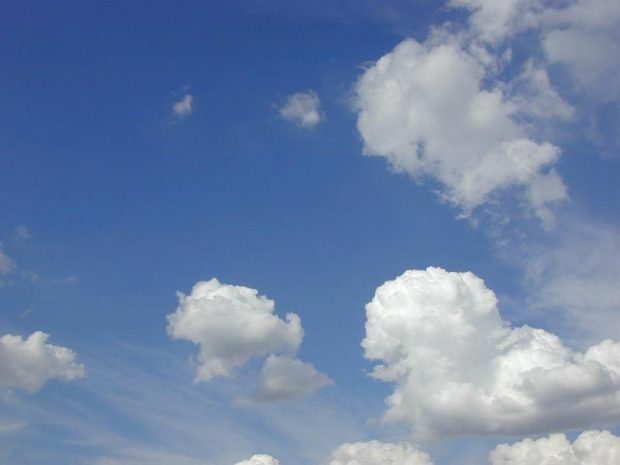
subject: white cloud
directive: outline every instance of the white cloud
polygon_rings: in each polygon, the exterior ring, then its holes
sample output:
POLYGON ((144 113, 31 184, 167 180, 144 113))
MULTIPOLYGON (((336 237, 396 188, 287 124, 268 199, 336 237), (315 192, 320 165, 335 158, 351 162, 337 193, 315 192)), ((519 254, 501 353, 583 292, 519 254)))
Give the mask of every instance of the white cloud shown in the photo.
POLYGON ((581 339, 616 337, 620 326, 620 290, 617 279, 620 274, 620 230, 607 226, 594 224, 590 222, 567 220, 563 229, 558 232, 552 243, 534 247, 527 257, 525 264, 526 282, 531 300, 530 304, 533 308, 546 311, 560 310, 567 325, 572 327, 573 333, 578 332, 581 339))
POLYGON ((279 112, 282 118, 295 124, 300 127, 310 129, 316 126, 323 118, 320 108, 320 100, 318 94, 311 90, 306 92, 301 92, 295 93, 287 97, 285 104, 279 108, 279 112))
POLYGON ((340 446, 332 455, 332 459, 329 465, 432 465, 429 455, 419 450, 411 444, 398 444, 375 441, 368 442, 347 443, 340 446))
POLYGON ((536 440, 526 439, 513 445, 501 444, 492 451, 489 457, 492 465, 614 465, 620 464, 620 438, 607 431, 585 431, 571 444, 564 434, 555 434, 536 440))
POLYGON ((76 361, 75 353, 67 348, 46 343, 49 336, 42 332, 38 331, 33 333, 25 340, 18 336, 8 334, 0 337, 0 387, 9 389, 14 388, 20 388, 32 393, 40 389, 48 380, 56 378, 67 380, 72 380, 83 377, 85 373, 84 366, 76 361))
POLYGON ((279 461, 273 457, 266 455, 259 454, 253 456, 249 459, 238 463, 235 465, 278 465, 279 461))
POLYGON ((327 376, 319 372, 311 365, 294 358, 303 338, 303 330, 299 316, 293 313, 287 314, 283 320, 274 313, 275 305, 274 301, 258 294, 257 290, 241 286, 222 284, 216 278, 196 283, 189 295, 178 293, 179 305, 176 311, 168 316, 168 334, 175 339, 185 339, 200 345, 200 351, 197 362, 196 381, 209 381, 216 377, 227 377, 251 359, 269 356, 264 364, 255 397, 256 401, 272 401, 298 398, 331 383, 327 376))
MULTIPOLYGON (((483 85, 487 66, 460 46, 455 37, 449 36, 420 43, 410 39, 404 41, 366 70, 356 85, 356 106, 358 113, 358 128, 363 139, 365 154, 384 157, 395 171, 407 173, 416 179, 433 178, 441 184, 441 196, 468 213, 481 205, 491 202, 500 192, 517 187, 524 191, 522 202, 545 222, 551 221, 550 205, 568 197, 563 182, 553 168, 560 155, 560 149, 549 143, 540 143, 527 137, 527 126, 518 124, 512 117, 519 113, 541 111, 536 108, 528 108, 532 99, 519 101, 514 95, 506 95, 502 85, 486 89, 483 85)), ((539 91, 558 106, 559 98, 545 87, 545 76, 540 74, 533 80, 539 91)))
POLYGON ((179 117, 183 117, 187 116, 191 114, 193 110, 194 97, 190 94, 185 94, 181 99, 176 102, 174 102, 172 106, 172 110, 175 116, 179 117))
POLYGON ((366 337, 362 343, 367 359, 383 362, 371 373, 375 378, 396 384, 395 390, 387 400, 386 420, 410 422, 414 425, 416 434, 429 437, 470 434, 525 434, 573 428, 579 428, 620 421, 620 344, 606 340, 581 353, 571 350, 554 334, 527 326, 512 328, 498 313, 496 295, 473 273, 451 273, 439 268, 423 270, 411 270, 379 287, 373 299, 367 306, 366 337))
POLYGON ((0 242, 0 274, 7 275, 13 273, 16 269, 16 265, 14 261, 1 249, 2 246, 0 242))
POLYGON ((234 370, 252 358, 280 352, 295 354, 304 336, 299 316, 293 313, 288 313, 283 321, 274 312, 274 301, 259 295, 257 290, 241 286, 222 284, 216 278, 196 283, 189 295, 178 292, 179 305, 175 313, 168 315, 168 334, 175 339, 185 339, 200 345, 196 377, 196 381, 208 381, 217 376, 230 376, 234 370))
POLYGON ((297 399, 333 383, 326 375, 316 370, 312 365, 291 357, 271 355, 266 359, 261 372, 259 385, 254 396, 255 400, 264 402, 274 400, 297 399))

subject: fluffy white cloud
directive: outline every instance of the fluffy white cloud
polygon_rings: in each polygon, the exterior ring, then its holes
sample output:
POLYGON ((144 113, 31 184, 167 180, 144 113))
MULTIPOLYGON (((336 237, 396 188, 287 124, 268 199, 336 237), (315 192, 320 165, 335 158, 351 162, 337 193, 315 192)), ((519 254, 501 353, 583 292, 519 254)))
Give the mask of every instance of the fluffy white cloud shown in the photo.
POLYGON ((499 316, 495 294, 486 287, 483 281, 471 273, 451 273, 439 268, 429 268, 425 270, 411 270, 379 287, 373 299, 367 306, 366 337, 362 343, 367 359, 382 361, 371 374, 376 378, 397 385, 387 400, 386 420, 413 422, 416 433, 423 436, 435 436, 469 434, 522 434, 591 426, 602 423, 620 421, 620 344, 606 340, 582 353, 571 350, 554 334, 526 326, 513 328, 499 316))
POLYGON ((326 375, 316 370, 312 365, 291 357, 271 355, 266 359, 261 372, 259 385, 254 396, 256 401, 289 400, 300 398, 321 388, 333 383, 326 375))
POLYGON ((40 389, 48 380, 56 378, 67 380, 72 380, 83 377, 85 373, 84 366, 76 361, 76 356, 74 352, 64 347, 47 344, 48 335, 42 332, 37 331, 24 340, 20 336, 8 334, 0 337, 0 387, 9 389, 14 388, 20 388, 32 393, 40 389))
POLYGON ((323 118, 320 108, 320 100, 318 94, 311 90, 306 92, 301 92, 295 93, 289 96, 284 104, 279 110, 281 117, 303 128, 314 128, 323 118))
POLYGON ((491 465, 616 465, 620 463, 620 439, 607 431, 585 431, 571 444, 564 434, 553 434, 548 437, 535 440, 528 439, 512 445, 502 444, 495 448, 490 455, 491 465))
POLYGON ((398 444, 375 441, 367 442, 347 443, 340 446, 333 453, 330 465, 432 465, 429 455, 419 450, 411 444, 398 444))
POLYGON ((187 116, 191 114, 193 110, 194 97, 190 94, 186 94, 178 101, 173 103, 172 108, 173 114, 179 117, 183 117, 187 116))
MULTIPOLYGON (((365 154, 385 157, 394 170, 407 173, 417 179, 428 177, 436 179, 442 186, 442 196, 468 213, 490 200, 501 191, 518 187, 525 191, 522 202, 546 222, 552 217, 548 205, 568 197, 563 182, 553 168, 561 152, 552 144, 538 142, 529 138, 525 127, 517 123, 513 116, 518 113, 535 111, 523 104, 533 99, 520 101, 513 95, 506 95, 502 85, 487 89, 483 85, 486 69, 483 63, 461 47, 453 37, 419 43, 411 39, 404 41, 366 70, 356 85, 356 106, 358 113, 358 128, 363 138, 365 154)), ((546 97, 557 105, 558 98, 547 90, 546 97)), ((539 89, 546 76, 539 75, 537 81, 539 89)))
POLYGON ((238 463, 235 465, 278 465, 279 461, 272 456, 259 454, 253 456, 249 459, 238 463))
POLYGON ((252 358, 265 356, 272 353, 285 352, 293 355, 297 350, 303 338, 303 331, 299 316, 293 313, 288 313, 283 321, 274 312, 274 301, 259 295, 257 290, 241 286, 222 284, 216 278, 196 283, 189 295, 178 293, 179 305, 174 313, 168 315, 168 334, 175 339, 185 339, 200 345, 196 381, 208 381, 217 376, 230 376, 234 369, 244 364, 252 358))

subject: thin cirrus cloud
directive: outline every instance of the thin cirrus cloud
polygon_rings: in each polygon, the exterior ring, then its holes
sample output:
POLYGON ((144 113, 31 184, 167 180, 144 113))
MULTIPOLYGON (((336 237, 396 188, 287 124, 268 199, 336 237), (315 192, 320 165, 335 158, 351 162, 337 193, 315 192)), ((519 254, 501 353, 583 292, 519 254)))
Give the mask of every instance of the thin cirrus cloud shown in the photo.
POLYGON ((279 109, 279 113, 282 118, 302 128, 308 129, 312 129, 322 121, 324 117, 320 108, 320 99, 318 94, 312 90, 304 92, 298 92, 288 96, 284 104, 279 109))
POLYGON ((196 381, 209 381, 217 377, 229 377, 251 359, 267 357, 261 373, 260 383, 255 395, 255 401, 271 401, 297 398, 331 383, 328 377, 314 369, 312 365, 296 360, 295 355, 303 339, 303 331, 298 314, 288 313, 283 320, 274 313, 275 305, 274 301, 258 294, 256 289, 241 286, 224 284, 215 279, 196 283, 189 295, 178 293, 179 305, 175 312, 168 316, 168 333, 174 339, 185 339, 196 343, 200 348, 196 370, 196 381))
POLYGON ((367 307, 366 336, 362 343, 366 358, 380 362, 371 374, 375 378, 396 384, 394 391, 387 399, 386 420, 411 423, 419 437, 439 437, 465 435, 529 434, 588 427, 620 421, 620 343, 605 340, 581 353, 570 349, 554 334, 527 326, 513 327, 499 315, 495 294, 475 274, 447 272, 440 268, 411 270, 379 287, 367 307))
POLYGON ((0 242, 0 274, 7 275, 12 273, 16 270, 16 266, 15 261, 2 250, 2 245, 0 242))
MULTIPOLYGON (((518 188, 522 205, 548 225, 553 221, 552 205, 567 198, 567 191, 562 180, 554 168, 560 156, 560 149, 553 144, 530 137, 526 126, 517 122, 514 116, 526 114, 538 118, 531 103, 537 99, 528 92, 510 94, 503 83, 495 82, 491 88, 482 88, 490 66, 497 65, 496 59, 485 55, 490 64, 464 47, 455 36, 438 32, 423 43, 408 38, 366 70, 356 84, 354 103, 358 116, 357 126, 363 140, 365 155, 384 157, 395 171, 407 173, 417 180, 431 178, 440 184, 440 197, 460 209, 467 217, 477 208, 493 201, 500 193, 518 188)), ((530 83, 525 89, 534 89, 562 108, 552 112, 567 112, 569 107, 547 88, 544 74, 531 71, 519 76, 530 83)))
POLYGON ((24 339, 20 336, 8 334, 0 337, 0 388, 11 389, 23 389, 31 393, 40 390, 46 382, 52 379, 60 379, 68 381, 84 377, 85 373, 85 367, 76 361, 76 354, 67 348, 46 343, 49 335, 39 331, 31 334, 28 338, 24 339))
POLYGON ((617 465, 620 461, 620 438, 607 431, 595 431, 583 431, 572 444, 564 434, 555 434, 535 440, 527 439, 511 445, 505 444, 498 445, 491 453, 489 457, 491 465, 617 465))
POLYGON ((433 465, 429 455, 421 451, 411 444, 399 444, 382 442, 374 440, 368 442, 346 443, 341 445, 333 452, 330 465, 385 465, 389 464, 408 465, 433 465))

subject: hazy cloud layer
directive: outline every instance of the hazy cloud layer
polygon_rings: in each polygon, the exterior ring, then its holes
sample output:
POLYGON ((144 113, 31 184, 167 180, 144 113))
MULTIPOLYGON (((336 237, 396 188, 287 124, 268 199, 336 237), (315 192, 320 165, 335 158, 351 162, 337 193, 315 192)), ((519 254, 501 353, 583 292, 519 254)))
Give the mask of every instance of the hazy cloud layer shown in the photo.
POLYGON ((295 124, 300 127, 310 129, 316 126, 323 118, 320 108, 320 99, 318 95, 315 91, 311 91, 295 93, 287 97, 286 102, 279 108, 279 112, 282 118, 295 124))
POLYGON ((411 270, 379 287, 373 299, 367 306, 366 337, 362 343, 367 359, 381 361, 372 374, 375 378, 395 384, 395 390, 387 400, 386 420, 411 422, 417 434, 424 436, 440 436, 474 434, 524 434, 585 427, 620 420, 620 344, 607 339, 582 353, 571 350, 554 334, 526 326, 514 328, 499 315, 495 294, 473 273, 451 273, 439 268, 429 268, 425 270, 411 270))
POLYGON ((492 465, 616 465, 620 463, 620 438, 607 431, 585 431, 571 444, 564 434, 555 434, 536 440, 526 439, 513 445, 501 444, 492 451, 489 458, 492 465))
POLYGON ((333 453, 330 465, 433 465, 429 455, 419 450, 411 444, 398 444, 375 441, 366 442, 347 443, 340 446, 333 453))
POLYGON ((47 344, 48 335, 38 330, 25 339, 20 336, 8 334, 0 337, 0 388, 10 389, 14 388, 23 389, 32 393, 40 389, 48 380, 56 378, 66 380, 72 380, 83 377, 85 373, 84 366, 76 361, 76 356, 74 352, 64 347, 47 344))
MULTIPOLYGON (((535 140, 528 136, 526 129, 512 118, 515 114, 526 112, 531 114, 541 110, 531 104, 536 101, 529 93, 507 94, 503 86, 483 87, 487 65, 479 57, 464 49, 454 36, 431 38, 423 44, 411 39, 405 40, 366 71, 356 85, 356 106, 358 113, 358 129, 363 139, 365 154, 385 157, 394 170, 407 173, 416 179, 433 178, 441 184, 441 196, 468 214, 477 207, 490 202, 502 191, 518 187, 522 204, 546 222, 551 222, 550 205, 567 197, 565 186, 553 167, 560 155, 560 149, 552 144, 535 140)), ((532 86, 556 107, 562 104, 559 97, 550 90, 544 72, 532 70, 520 78, 528 81, 528 91, 532 86)), ((565 105, 559 112, 569 111, 565 105)))
POLYGON ((584 222, 571 221, 556 237, 550 245, 535 247, 529 254, 525 264, 526 274, 526 285, 529 292, 530 306, 541 311, 561 311, 564 325, 570 327, 575 338, 584 339, 616 337, 620 326, 620 289, 617 278, 620 274, 620 232, 617 228, 584 222))

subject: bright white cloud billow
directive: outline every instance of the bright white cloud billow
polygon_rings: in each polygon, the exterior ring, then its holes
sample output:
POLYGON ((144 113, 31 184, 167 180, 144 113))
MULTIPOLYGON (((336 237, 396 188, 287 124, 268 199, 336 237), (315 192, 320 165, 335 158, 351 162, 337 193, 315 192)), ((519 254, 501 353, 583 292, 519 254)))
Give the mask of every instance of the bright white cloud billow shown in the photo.
POLYGON ((513 328, 499 314, 495 294, 473 273, 451 273, 439 268, 429 268, 425 270, 411 270, 379 287, 373 299, 367 306, 366 337, 362 343, 366 358, 382 362, 372 371, 375 378, 395 384, 395 390, 387 400, 386 420, 411 422, 420 436, 439 436, 473 434, 523 434, 584 427, 620 421, 620 344, 607 339, 582 353, 567 348, 558 337, 546 331, 525 326, 513 328))
POLYGON ((175 339, 185 339, 200 345, 200 352, 197 361, 196 381, 209 381, 216 377, 227 377, 251 359, 269 356, 264 363, 254 399, 259 402, 299 398, 331 383, 327 376, 319 372, 311 365, 294 358, 303 338, 303 330, 299 316, 293 313, 287 314, 284 320, 274 313, 275 305, 274 301, 258 294, 258 290, 241 286, 224 284, 215 279, 196 283, 189 295, 178 293, 179 305, 176 311, 168 316, 168 334, 175 339))
POLYGON ((419 450, 411 444, 398 444, 375 441, 352 443, 347 443, 340 446, 333 453, 330 465, 433 465, 429 455, 419 450))
POLYGON ((173 114, 178 117, 183 117, 187 116, 191 114, 193 110, 194 97, 190 94, 186 94, 179 100, 173 103, 172 108, 173 114))
POLYGON ((312 365, 291 357, 271 355, 266 360, 262 368, 259 385, 254 396, 255 400, 267 402, 273 400, 290 400, 297 399, 328 385, 332 384, 332 381, 325 375, 315 369, 312 365))
POLYGON ((286 102, 279 109, 280 116, 286 120, 292 122, 300 127, 310 129, 316 126, 323 118, 320 108, 320 99, 318 95, 315 91, 310 90, 306 92, 299 92, 288 96, 286 102))
POLYGON ((237 463, 236 465, 279 465, 279 461, 273 457, 268 455, 261 454, 252 456, 250 459, 237 463))
POLYGON ((274 301, 259 295, 257 290, 241 286, 222 284, 216 278, 196 283, 189 295, 178 293, 179 305, 176 311, 168 316, 168 334, 175 339, 184 339, 194 342, 200 346, 196 379, 200 381, 208 381, 217 376, 230 376, 234 370, 252 358, 280 352, 295 354, 303 338, 303 331, 299 316, 293 313, 288 313, 283 321, 274 312, 274 301))
POLYGON ((492 451, 489 458, 492 465, 616 465, 620 463, 620 438, 607 431, 585 431, 571 444, 564 434, 555 434, 536 440, 527 439, 511 445, 501 444, 492 451))
POLYGON ((74 352, 67 348, 46 343, 49 336, 42 332, 38 331, 33 333, 25 340, 21 336, 8 334, 0 337, 0 388, 13 389, 13 388, 22 389, 32 393, 40 389, 48 380, 55 379, 72 380, 83 377, 85 373, 84 366, 76 361, 76 356, 74 352))
MULTIPOLYGON (((517 188, 522 192, 522 204, 546 222, 551 222, 550 205, 567 197, 565 186, 553 167, 560 155, 560 150, 554 145, 529 138, 525 127, 517 123, 513 116, 525 112, 533 113, 530 99, 507 94, 502 85, 484 89, 486 65, 458 44, 457 39, 448 37, 420 43, 412 39, 405 40, 365 71, 356 86, 356 106, 358 113, 358 128, 363 139, 365 154, 385 157, 394 170, 407 173, 416 179, 433 178, 441 184, 441 196, 468 213, 491 200, 502 191, 517 188)), ((559 99, 548 90, 545 94, 557 107, 559 99)), ((539 74, 535 82, 539 89, 545 77, 539 74)))

